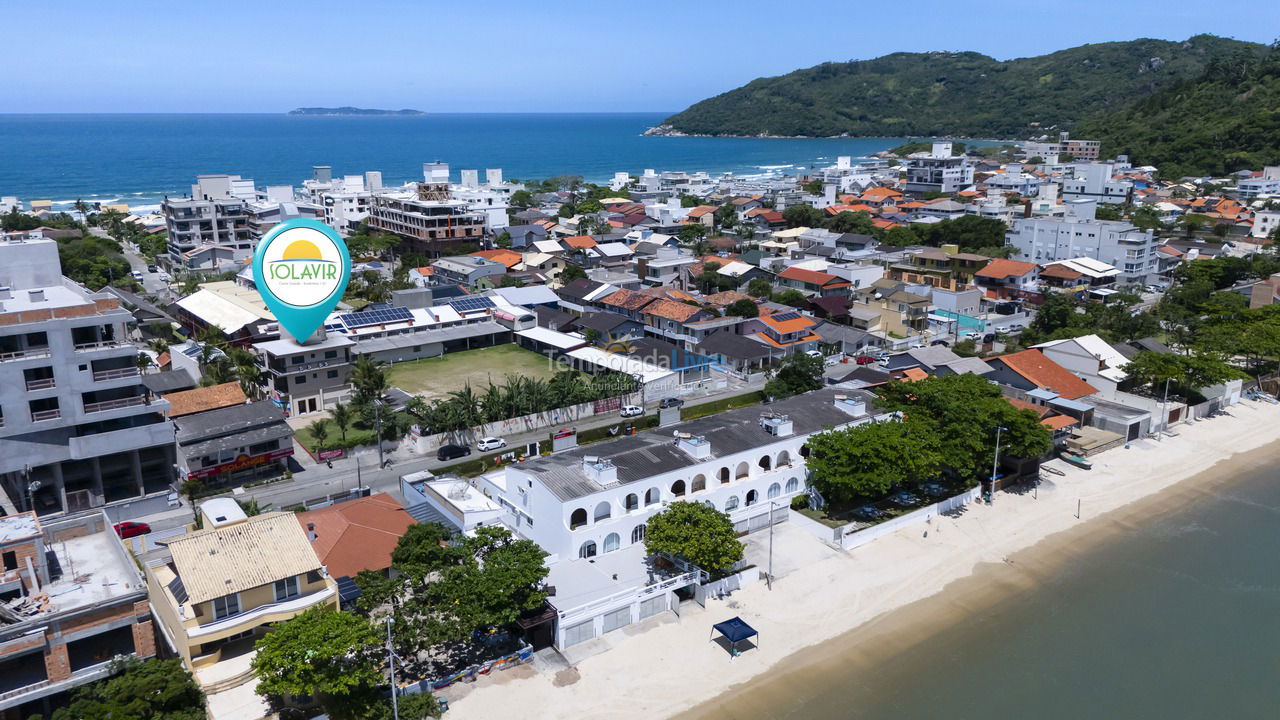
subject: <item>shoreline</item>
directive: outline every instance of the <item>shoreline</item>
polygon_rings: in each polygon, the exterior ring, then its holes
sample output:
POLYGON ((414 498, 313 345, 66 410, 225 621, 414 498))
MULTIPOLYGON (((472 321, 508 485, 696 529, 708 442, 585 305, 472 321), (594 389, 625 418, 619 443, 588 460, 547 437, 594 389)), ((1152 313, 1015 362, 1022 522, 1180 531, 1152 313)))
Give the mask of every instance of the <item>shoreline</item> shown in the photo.
POLYGON ((957 518, 937 517, 928 526, 905 529, 847 553, 836 552, 778 579, 771 593, 760 582, 701 609, 695 605, 680 621, 668 620, 630 638, 608 652, 585 658, 570 671, 491 678, 448 695, 459 718, 488 717, 513 706, 553 715, 583 717, 678 717, 684 720, 722 720, 783 715, 794 703, 788 681, 820 670, 823 663, 839 663, 846 671, 905 650, 960 621, 971 608, 996 603, 1050 580, 1065 561, 1091 551, 1147 521, 1182 509, 1234 478, 1233 468, 1257 467, 1275 456, 1280 439, 1280 407, 1246 401, 1232 408, 1230 416, 1177 426, 1178 437, 1138 441, 1095 457, 1095 470, 1068 469, 1043 483, 1037 494, 1001 492, 993 506, 970 504, 957 518), (706 641, 712 624, 737 613, 760 630, 760 646, 730 661, 721 646, 706 641), (1082 518, 1074 517, 1078 500, 1082 518))

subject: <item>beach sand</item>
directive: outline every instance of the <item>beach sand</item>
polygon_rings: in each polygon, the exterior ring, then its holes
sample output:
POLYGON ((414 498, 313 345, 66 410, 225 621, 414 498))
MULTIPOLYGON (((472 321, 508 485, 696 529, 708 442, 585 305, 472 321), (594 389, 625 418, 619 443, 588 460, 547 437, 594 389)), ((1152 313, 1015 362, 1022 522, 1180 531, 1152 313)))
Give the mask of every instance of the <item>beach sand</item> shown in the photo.
POLYGON ((590 718, 683 717, 693 720, 760 718, 782 714, 790 701, 787 677, 822 670, 823 664, 864 665, 927 639, 931 633, 963 619, 975 607, 1038 585, 1053 573, 1057 563, 1150 518, 1183 506, 1242 469, 1271 461, 1280 450, 1280 406, 1243 401, 1224 417, 1176 426, 1177 437, 1139 441, 1092 458, 1094 470, 1065 469, 1065 476, 1048 475, 1036 493, 1000 493, 993 505, 971 504, 955 517, 935 517, 929 524, 906 528, 847 553, 837 553, 779 579, 771 590, 759 582, 678 621, 660 624, 582 662, 566 673, 510 678, 497 677, 447 691, 455 719, 499 717, 515 708, 537 717, 590 718), (759 646, 731 659, 720 644, 708 642, 712 624, 738 614, 760 631, 759 646))

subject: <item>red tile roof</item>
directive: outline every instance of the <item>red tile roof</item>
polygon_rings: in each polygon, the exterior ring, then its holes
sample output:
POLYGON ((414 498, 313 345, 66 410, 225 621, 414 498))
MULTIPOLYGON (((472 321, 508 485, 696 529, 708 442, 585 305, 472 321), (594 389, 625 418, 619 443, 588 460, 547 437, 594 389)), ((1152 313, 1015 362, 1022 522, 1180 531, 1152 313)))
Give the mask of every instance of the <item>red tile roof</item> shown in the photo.
POLYGON ((664 298, 660 298, 647 305, 641 313, 679 322, 684 322, 701 312, 706 312, 700 307, 664 298))
POLYGON ((1011 277, 1023 277, 1037 269, 1037 264, 1009 260, 1000 258, 996 258, 983 268, 975 273, 975 277, 1001 280, 1011 277))
POLYGON ((833 286, 842 281, 842 278, 826 273, 795 267, 789 267, 778 275, 779 278, 820 286, 818 287, 833 286))
POLYGON ((505 249, 494 249, 492 250, 486 250, 470 253, 471 256, 478 257, 502 264, 509 270, 522 261, 522 257, 519 253, 505 249))
POLYGON ((601 304, 631 310, 638 310, 654 300, 653 297, 639 293, 624 289, 620 289, 598 300, 601 304))
POLYGON ((766 325, 779 333, 783 334, 799 332, 812 328, 815 324, 814 320, 803 315, 793 319, 782 321, 778 321, 771 315, 761 315, 758 319, 766 325))
POLYGON ((1038 350, 1032 349, 988 359, 987 363, 1001 363, 1039 388, 1049 390, 1068 400, 1074 400, 1098 393, 1097 389, 1048 358, 1038 350))
POLYGON ((380 571, 390 567, 392 553, 401 537, 415 521, 398 502, 385 493, 378 493, 371 496, 297 514, 297 518, 305 533, 310 523, 314 525, 315 539, 310 543, 317 556, 332 577, 354 577, 362 570, 380 571))
POLYGON ((247 399, 238 382, 234 381, 222 384, 169 393, 163 396, 170 404, 168 415, 173 418, 196 413, 245 403, 247 399))
POLYGON ((713 213, 718 209, 716 206, 706 205, 700 205, 691 209, 687 215, 690 218, 701 218, 709 213, 713 213))

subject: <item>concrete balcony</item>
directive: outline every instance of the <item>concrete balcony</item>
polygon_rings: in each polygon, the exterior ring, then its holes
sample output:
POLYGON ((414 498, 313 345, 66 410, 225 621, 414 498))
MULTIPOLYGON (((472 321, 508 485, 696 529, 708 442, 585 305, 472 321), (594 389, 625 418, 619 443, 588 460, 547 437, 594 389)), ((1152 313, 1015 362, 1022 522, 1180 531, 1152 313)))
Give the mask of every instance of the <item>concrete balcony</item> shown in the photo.
POLYGON ((32 422, 38 422, 52 420, 61 418, 61 414, 60 409, 49 409, 51 410, 33 411, 31 413, 31 418, 32 422))
POLYGON ((204 624, 188 627, 186 631, 188 638, 193 640, 230 631, 241 632, 255 628, 263 624, 284 621, 314 606, 329 602, 336 595, 336 585, 328 585, 321 591, 279 602, 262 605, 249 610, 204 624))
POLYGON ((140 371, 135 367, 124 367, 121 368, 93 371, 93 380, 96 382, 107 382, 121 379, 139 377, 140 371))
POLYGON ((84 413, 91 413, 104 412, 106 411, 139 406, 147 404, 147 399, 143 396, 135 396, 126 398, 90 403, 84 403, 84 413))
POLYGON ((42 378, 40 379, 26 380, 25 385, 28 392, 53 388, 56 386, 56 382, 54 378, 42 378))
POLYGON ((158 422, 153 424, 77 437, 68 438, 68 447, 71 457, 77 459, 89 458, 114 453, 174 443, 174 427, 168 422, 158 422))
POLYGON ((52 351, 47 347, 42 348, 33 348, 24 350, 0 353, 0 362, 5 362, 29 359, 44 358, 50 357, 52 351))
POLYGON ((102 340, 100 341, 85 343, 79 343, 73 346, 75 351, 88 353, 100 350, 111 349, 130 346, 129 343, 119 340, 102 340))

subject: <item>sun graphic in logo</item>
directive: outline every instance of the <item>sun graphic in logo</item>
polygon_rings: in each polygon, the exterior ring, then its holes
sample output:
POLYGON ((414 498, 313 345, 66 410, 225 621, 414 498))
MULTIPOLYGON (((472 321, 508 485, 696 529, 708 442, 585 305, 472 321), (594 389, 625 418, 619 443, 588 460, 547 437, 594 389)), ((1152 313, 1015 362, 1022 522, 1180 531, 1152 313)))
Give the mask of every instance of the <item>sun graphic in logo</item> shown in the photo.
POLYGON ((624 338, 616 338, 611 334, 606 336, 601 344, 604 351, 615 354, 629 354, 634 351, 634 345, 631 340, 624 338))
POLYGON ((279 262, 301 261, 318 262, 329 262, 324 260, 318 247, 313 243, 307 240, 296 240, 288 245, 284 251, 279 262))

